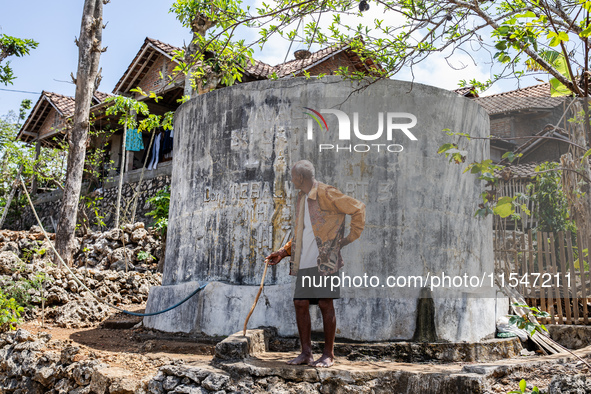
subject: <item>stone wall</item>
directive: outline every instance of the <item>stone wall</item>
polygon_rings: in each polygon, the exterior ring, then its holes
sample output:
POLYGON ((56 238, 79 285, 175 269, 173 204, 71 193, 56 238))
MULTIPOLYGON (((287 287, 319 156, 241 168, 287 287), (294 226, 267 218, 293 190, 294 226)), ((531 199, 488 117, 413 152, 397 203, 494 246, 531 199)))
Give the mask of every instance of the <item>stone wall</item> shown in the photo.
MULTIPOLYGON (((139 191, 135 218, 134 222, 144 222, 148 228, 153 222, 153 218, 145 214, 155 209, 146 201, 155 196, 158 191, 170 186, 170 175, 172 171, 172 162, 167 162, 159 165, 158 170, 146 171, 139 191)), ((88 198, 95 200, 99 216, 103 216, 105 225, 102 230, 112 228, 114 221, 118 187, 117 178, 110 178, 102 190, 87 194, 88 198)), ((61 190, 33 197, 37 213, 47 231, 54 232, 58 221, 61 204, 61 190)), ((122 201, 120 214, 121 222, 125 223, 131 220, 132 205, 132 199, 138 184, 141 170, 135 170, 125 175, 122 193, 122 201)), ((37 223, 34 215, 27 202, 23 200, 18 211, 11 210, 4 225, 4 229, 19 230, 27 230, 37 223)), ((85 207, 84 211, 87 216, 93 230, 99 230, 98 222, 93 207, 85 207)))

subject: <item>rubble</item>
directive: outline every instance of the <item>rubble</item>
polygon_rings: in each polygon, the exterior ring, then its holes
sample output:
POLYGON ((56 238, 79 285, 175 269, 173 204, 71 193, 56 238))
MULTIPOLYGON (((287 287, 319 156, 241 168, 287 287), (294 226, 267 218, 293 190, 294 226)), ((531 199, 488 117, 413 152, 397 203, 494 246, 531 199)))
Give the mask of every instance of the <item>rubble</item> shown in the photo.
POLYGON ((64 268, 59 268, 52 262, 50 248, 40 229, 34 226, 30 231, 0 231, 0 287, 6 290, 18 282, 22 284, 22 296, 27 298, 28 307, 25 313, 27 319, 33 318, 41 313, 42 300, 44 297, 45 317, 53 320, 58 327, 91 327, 106 319, 110 312, 110 308, 94 299, 87 290, 75 279, 74 274, 90 290, 110 304, 120 305, 141 304, 146 302, 150 287, 161 285, 161 274, 151 272, 155 267, 155 260, 147 258, 138 261, 138 255, 150 256, 153 251, 160 247, 159 242, 144 227, 143 223, 125 226, 124 230, 113 230, 103 233, 91 233, 78 240, 79 247, 74 260, 76 267, 71 268, 73 275, 64 268), (127 243, 125 248, 118 239, 125 236, 129 239, 136 239, 137 243, 127 243), (95 256, 96 264, 92 263, 91 256, 95 256))
MULTIPOLYGON (((144 223, 139 222, 134 224, 126 224, 122 229, 114 229, 103 232, 92 231, 81 237, 76 237, 76 245, 74 249, 74 265, 78 267, 93 268, 100 270, 110 269, 115 270, 133 270, 140 271, 155 270, 162 256, 163 249, 157 232, 144 228, 144 223)), ((11 252, 29 264, 44 258, 46 254, 51 255, 51 249, 41 230, 38 226, 34 226, 28 231, 22 231, 0 230, 0 270, 5 269, 2 261, 14 258, 4 252, 11 252)), ((54 234, 49 234, 50 239, 54 240, 54 234)))

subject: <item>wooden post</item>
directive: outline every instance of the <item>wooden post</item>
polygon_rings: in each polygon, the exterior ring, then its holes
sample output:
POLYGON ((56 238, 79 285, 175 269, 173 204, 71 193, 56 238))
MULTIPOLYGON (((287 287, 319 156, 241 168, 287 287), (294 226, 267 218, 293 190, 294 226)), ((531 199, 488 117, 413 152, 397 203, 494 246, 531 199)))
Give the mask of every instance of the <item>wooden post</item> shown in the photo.
MULTIPOLYGON (((546 296, 547 311, 550 315, 550 321, 555 325, 555 314, 554 301, 552 295, 552 289, 548 287, 548 276, 541 278, 540 284, 543 288, 546 296)), ((545 260, 545 265, 543 274, 551 274, 552 272, 550 254, 550 246, 548 243, 548 234, 545 232, 542 233, 543 240, 545 260)), ((551 284, 551 277, 550 282, 551 284)))
POLYGON ((551 269, 552 279, 550 283, 551 287, 550 288, 551 293, 553 293, 556 304, 555 312, 557 313, 557 320, 558 324, 563 324, 562 298, 560 293, 560 289, 558 285, 559 280, 557 280, 558 271, 557 267, 556 252, 554 233, 549 233, 550 243, 549 248, 548 248, 551 254, 551 269))
POLYGON ((578 292, 576 282, 576 272, 574 266, 574 259, 572 247, 572 233, 568 231, 566 240, 570 278, 570 287, 572 292, 574 324, 578 324, 579 322, 578 292))
POLYGON ((560 286, 558 286, 559 290, 561 293, 561 299, 564 299, 566 318, 566 324, 572 324, 571 296, 569 290, 569 285, 566 280, 567 263, 565 255, 565 244, 564 240, 565 236, 564 232, 560 231, 558 234, 560 253, 560 286))
POLYGON ((577 242, 579 258, 579 275, 581 282, 581 299, 583 307, 583 320, 586 325, 588 322, 588 315, 587 298, 588 294, 585 280, 584 259, 584 249, 588 248, 587 240, 578 233, 577 236, 577 242))
MULTIPOLYGON (((38 137, 36 141, 35 158, 35 162, 37 162, 39 158, 41 150, 41 143, 38 137)), ((31 194, 34 195, 37 193, 38 185, 37 176, 34 175, 32 179, 32 185, 31 194)), ((39 167, 35 164, 35 168, 39 167)))

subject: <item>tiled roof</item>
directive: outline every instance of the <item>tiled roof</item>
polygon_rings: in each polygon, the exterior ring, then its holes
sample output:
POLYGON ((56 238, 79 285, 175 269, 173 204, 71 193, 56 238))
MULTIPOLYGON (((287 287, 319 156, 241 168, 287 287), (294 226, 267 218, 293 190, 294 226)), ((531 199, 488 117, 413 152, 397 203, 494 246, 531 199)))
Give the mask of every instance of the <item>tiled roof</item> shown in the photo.
MULTIPOLYGON (((74 113, 75 105, 75 101, 74 97, 62 95, 57 93, 51 92, 43 91, 41 97, 45 96, 58 111, 66 118, 72 116, 74 113)), ((112 95, 104 92, 96 91, 93 97, 99 102, 97 103, 102 103, 104 100, 112 95)))
POLYGON ((279 78, 295 73, 299 72, 326 58, 335 54, 348 46, 346 43, 325 48, 313 53, 307 59, 296 59, 283 63, 277 65, 272 68, 279 78))
POLYGON ((505 180, 514 179, 528 179, 534 177, 536 174, 535 168, 539 164, 535 163, 527 163, 525 164, 520 164, 508 166, 501 170, 495 170, 494 174, 496 178, 505 180))
POLYGON ((553 109, 564 101, 564 97, 551 97, 550 86, 549 82, 503 93, 473 99, 482 106, 486 110, 489 115, 499 114, 518 110, 531 109, 553 109))
POLYGON ((75 101, 73 97, 61 95, 56 93, 43 91, 42 94, 42 98, 44 96, 48 98, 53 106, 65 117, 68 117, 74 115, 75 101))
POLYGON ((169 44, 162 42, 158 40, 147 37, 145 40, 145 43, 150 43, 165 53, 170 57, 174 56, 174 51, 176 50, 180 50, 180 48, 178 48, 169 44))
MULTIPOLYGON (((245 68, 245 74, 249 75, 258 79, 264 79, 268 78, 274 73, 280 78, 293 74, 297 74, 309 67, 347 48, 348 44, 341 44, 319 50, 313 53, 307 59, 295 59, 273 66, 255 59, 253 64, 249 62, 245 68)), ((164 43, 158 40, 147 37, 142 46, 119 81, 117 83, 113 91, 114 93, 126 90, 128 86, 132 86, 135 80, 140 79, 150 66, 144 67, 145 62, 147 62, 152 58, 146 52, 146 47, 152 47, 157 49, 172 59, 175 51, 180 50, 180 48, 164 43)))
POLYGON ((461 96, 470 97, 480 97, 473 86, 467 86, 469 87, 465 87, 459 88, 454 90, 454 92, 461 96))
MULTIPOLYGON (((74 97, 67 96, 52 92, 42 91, 40 98, 37 101, 33 109, 27 118, 18 134, 17 138, 27 142, 36 138, 40 128, 47 118, 52 108, 55 108, 63 118, 67 118, 73 116, 75 107, 75 101, 74 97)), ((100 104, 111 94, 96 91, 94 97, 100 104)))
POLYGON ((94 96, 99 102, 100 103, 101 103, 107 98, 112 96, 111 94, 98 91, 95 91, 94 96))
POLYGON ((264 78, 268 78, 273 72, 273 67, 261 61, 255 59, 254 64, 250 63, 246 66, 245 71, 246 73, 251 75, 255 77, 264 78))
POLYGON ((543 83, 541 84, 535 85, 510 91, 483 97, 481 99, 487 98, 500 97, 525 97, 523 98, 532 97, 551 97, 550 83, 543 83))

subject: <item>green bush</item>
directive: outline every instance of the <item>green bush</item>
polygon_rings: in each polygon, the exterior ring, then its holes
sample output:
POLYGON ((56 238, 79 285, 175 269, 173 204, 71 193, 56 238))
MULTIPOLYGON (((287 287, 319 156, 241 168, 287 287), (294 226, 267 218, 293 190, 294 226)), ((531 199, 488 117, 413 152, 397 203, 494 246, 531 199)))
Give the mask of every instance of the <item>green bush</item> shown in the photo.
POLYGON ((21 313, 24 311, 24 307, 19 305, 14 298, 8 298, 1 289, 0 291, 0 332, 2 332, 15 329, 17 324, 21 323, 20 322, 21 313))
POLYGON ((155 196, 147 200, 154 208, 154 209, 146 214, 147 215, 153 217, 155 221, 153 227, 160 232, 163 237, 165 237, 167 231, 169 210, 170 200, 170 189, 171 188, 167 187, 157 192, 155 196))

